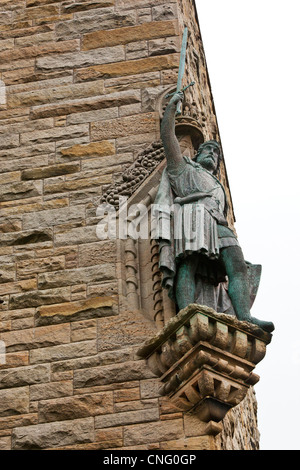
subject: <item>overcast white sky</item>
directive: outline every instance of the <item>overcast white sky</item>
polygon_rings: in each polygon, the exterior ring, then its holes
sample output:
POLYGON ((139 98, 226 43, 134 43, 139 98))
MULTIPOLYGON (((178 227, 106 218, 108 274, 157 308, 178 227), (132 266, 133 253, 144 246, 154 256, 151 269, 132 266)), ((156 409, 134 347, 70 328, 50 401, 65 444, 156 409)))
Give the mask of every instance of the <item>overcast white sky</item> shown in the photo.
POLYGON ((300 0, 196 0, 200 25, 214 99, 236 217, 236 227, 245 258, 253 263, 262 264, 262 277, 258 295, 252 310, 253 317, 274 321, 276 328, 264 359, 254 370, 261 378, 255 389, 258 401, 258 416, 262 450, 300 450, 300 433, 299 429, 300 413, 300 315, 300 258, 298 245, 300 224, 299 219, 300 183, 299 178, 300 162, 299 139, 300 81, 300 27, 300 0))

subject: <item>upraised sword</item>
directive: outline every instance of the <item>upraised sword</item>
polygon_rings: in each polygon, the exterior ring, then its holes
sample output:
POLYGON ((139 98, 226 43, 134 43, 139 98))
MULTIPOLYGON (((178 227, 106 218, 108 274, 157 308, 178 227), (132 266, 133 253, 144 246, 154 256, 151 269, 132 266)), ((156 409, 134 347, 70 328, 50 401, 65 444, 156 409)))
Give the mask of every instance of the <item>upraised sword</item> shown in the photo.
MULTIPOLYGON (((172 96, 176 93, 180 92, 184 92, 186 89, 195 84, 195 82, 191 82, 190 84, 183 88, 182 87, 182 83, 185 70, 186 54, 187 45, 188 29, 186 26, 184 29, 181 48, 179 67, 178 75, 176 92, 169 94, 167 94, 165 98, 172 96)), ((176 114, 180 114, 181 112, 181 102, 180 100, 177 104, 176 114)))

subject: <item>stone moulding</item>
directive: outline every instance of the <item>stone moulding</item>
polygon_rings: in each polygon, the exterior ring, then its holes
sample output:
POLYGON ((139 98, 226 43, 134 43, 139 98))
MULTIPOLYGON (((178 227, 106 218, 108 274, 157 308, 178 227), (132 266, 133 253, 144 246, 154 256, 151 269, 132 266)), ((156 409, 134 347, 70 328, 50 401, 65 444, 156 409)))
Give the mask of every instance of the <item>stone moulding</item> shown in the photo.
POLYGON ((255 367, 265 356, 267 344, 271 341, 272 335, 254 325, 247 322, 242 322, 230 315, 217 313, 211 308, 195 304, 191 304, 172 318, 159 333, 145 343, 138 351, 138 356, 147 360, 147 364, 153 373, 160 378, 161 383, 160 394, 169 397, 172 403, 184 412, 196 414, 201 421, 210 425, 206 432, 212 434, 216 434, 221 431, 221 426, 217 424, 223 419, 229 409, 239 404, 245 396, 250 386, 255 385, 259 380, 259 376, 253 372, 255 367))

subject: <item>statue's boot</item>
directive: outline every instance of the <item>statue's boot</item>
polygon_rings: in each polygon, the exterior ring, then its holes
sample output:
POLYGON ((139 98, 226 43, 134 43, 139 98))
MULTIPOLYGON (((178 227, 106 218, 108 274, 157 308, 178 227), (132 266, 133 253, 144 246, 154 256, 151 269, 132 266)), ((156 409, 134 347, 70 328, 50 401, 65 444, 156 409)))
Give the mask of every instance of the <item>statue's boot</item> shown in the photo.
POLYGON ((258 326, 264 330, 270 333, 275 329, 273 322, 260 320, 250 315, 251 316, 246 316, 242 318, 237 318, 241 321, 246 321, 250 323, 254 324, 258 326))
POLYGON ((273 322, 260 320, 256 318, 251 316, 250 321, 251 323, 255 324, 264 330, 270 333, 275 329, 273 322))

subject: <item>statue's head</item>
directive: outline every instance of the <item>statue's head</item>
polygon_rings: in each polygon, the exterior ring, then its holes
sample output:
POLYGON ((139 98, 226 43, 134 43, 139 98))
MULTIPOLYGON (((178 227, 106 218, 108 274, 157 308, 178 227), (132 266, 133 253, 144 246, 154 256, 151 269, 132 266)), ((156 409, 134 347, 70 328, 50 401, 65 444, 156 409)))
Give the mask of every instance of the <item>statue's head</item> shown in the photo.
POLYGON ((216 174, 218 170, 222 156, 221 148, 219 143, 215 140, 211 140, 205 142, 200 145, 196 154, 194 160, 206 169, 214 174, 216 174))

